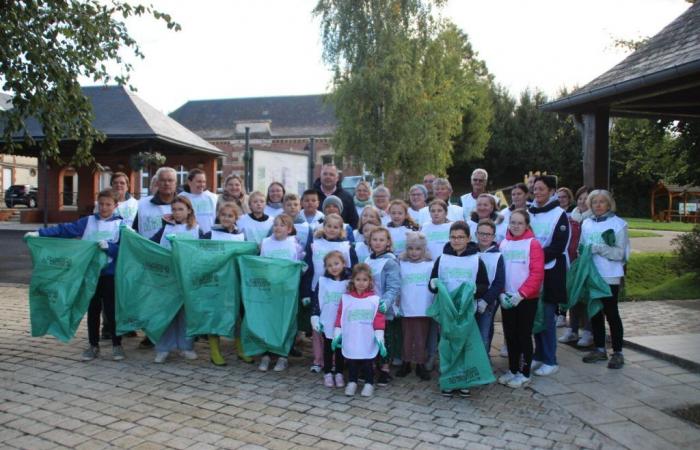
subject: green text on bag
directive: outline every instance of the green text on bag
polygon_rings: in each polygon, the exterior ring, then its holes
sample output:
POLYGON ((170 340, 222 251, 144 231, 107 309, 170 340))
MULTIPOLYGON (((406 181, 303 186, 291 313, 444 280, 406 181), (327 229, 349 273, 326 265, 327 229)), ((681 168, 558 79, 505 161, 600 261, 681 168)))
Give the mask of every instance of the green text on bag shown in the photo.
MULTIPOLYGON (((588 317, 591 318, 599 312, 602 308, 602 299, 612 296, 611 288, 600 275, 593 261, 592 245, 579 246, 580 251, 580 255, 572 264, 566 276, 567 283, 568 301, 564 308, 569 310, 579 302, 583 302, 586 304, 588 317)), ((609 233, 607 240, 610 240, 609 233)), ((614 233, 612 237, 614 242, 614 233)))

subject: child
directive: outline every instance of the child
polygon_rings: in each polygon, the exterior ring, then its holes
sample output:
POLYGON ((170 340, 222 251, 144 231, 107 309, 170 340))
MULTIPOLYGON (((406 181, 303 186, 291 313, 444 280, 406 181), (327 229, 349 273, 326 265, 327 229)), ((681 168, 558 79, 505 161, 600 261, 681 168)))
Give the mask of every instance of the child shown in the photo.
POLYGON ((417 231, 419 227, 408 213, 408 206, 403 200, 393 200, 390 204, 389 209, 389 213, 391 220, 387 226, 392 238, 393 251, 396 256, 400 256, 404 251, 406 247, 406 233, 410 231, 417 231))
POLYGON ((315 225, 320 223, 324 216, 321 212, 318 211, 319 203, 319 199, 318 192, 312 188, 303 192, 301 200, 302 214, 307 223, 313 228, 315 225))
POLYGON ((284 213, 293 219, 296 232, 295 236, 299 244, 306 250, 312 239, 311 227, 307 221, 303 217, 300 213, 301 210, 299 197, 293 193, 289 193, 284 195, 283 206, 284 213))
POLYGON ((364 208, 362 213, 359 217, 358 224, 358 229, 353 232, 354 236, 354 241, 358 242, 363 242, 363 235, 362 228, 364 224, 371 220, 379 224, 378 227, 382 223, 381 219, 381 215, 378 209, 373 206, 369 205, 364 208))
POLYGON ((115 214, 118 201, 117 193, 111 189, 106 189, 99 192, 97 200, 97 213, 80 219, 72 223, 66 223, 42 229, 27 234, 33 236, 68 238, 78 238, 89 241, 94 241, 107 253, 109 264, 101 272, 95 292, 88 307, 87 318, 89 347, 81 354, 81 361, 89 361, 99 357, 99 333, 101 313, 104 307, 106 327, 112 338, 112 359, 116 361, 123 360, 125 356, 121 343, 121 336, 117 336, 115 330, 115 296, 114 273, 118 251, 119 233, 119 228, 122 221, 119 215, 115 214))
MULTIPOLYGON (((272 236, 265 238, 262 242, 260 255, 265 257, 292 260, 293 261, 300 261, 304 259, 304 253, 302 248, 294 237, 295 231, 293 223, 293 219, 285 214, 279 214, 274 220, 272 231, 272 236)), ((288 355, 279 355, 273 370, 278 372, 287 369, 288 365, 288 355)), ((261 359, 258 369, 261 371, 268 371, 270 362, 270 354, 266 352, 261 359)))
POLYGON ((358 261, 364 262, 369 256, 371 252, 369 245, 369 237, 372 231, 376 228, 380 226, 379 220, 372 218, 368 218, 364 223, 360 225, 360 229, 362 233, 359 239, 354 244, 355 251, 357 255, 358 261))
POLYGON ((330 251, 337 250, 343 255, 347 267, 351 267, 357 263, 357 255, 346 237, 344 225, 342 217, 337 214, 329 214, 325 219, 322 227, 317 230, 314 235, 314 240, 311 245, 311 254, 307 256, 307 262, 310 269, 307 273, 310 277, 310 290, 312 291, 316 289, 320 276, 325 272, 324 263, 324 258, 330 251))
POLYGON ((380 311, 385 314, 387 322, 387 356, 382 358, 382 364, 377 382, 378 386, 386 386, 391 378, 389 372, 389 362, 394 358, 400 358, 400 320, 396 315, 396 302, 400 294, 401 285, 400 270, 396 257, 392 252, 392 242, 390 232, 385 227, 379 227, 370 232, 370 248, 372 252, 365 262, 372 270, 372 277, 374 281, 374 290, 380 298, 380 311))
POLYGON ((341 297, 347 290, 347 285, 352 271, 346 267, 343 255, 337 251, 331 251, 324 257, 325 273, 320 279, 317 287, 312 294, 311 313, 311 325, 314 332, 323 337, 323 361, 324 385, 329 388, 336 387, 340 388, 345 386, 343 375, 344 363, 342 352, 338 349, 333 350, 331 346, 333 335, 332 331, 335 327, 335 322, 341 297))
POLYGON ((530 227, 530 216, 525 209, 517 209, 511 212, 508 232, 499 247, 503 255, 505 270, 505 294, 501 294, 500 298, 505 338, 508 350, 509 371, 497 379, 499 383, 516 389, 530 383, 530 373, 533 356, 532 331, 540 292, 544 277, 544 252, 530 227))
POLYGON ((380 297, 374 293, 371 269, 367 264, 361 263, 355 266, 352 271, 351 279, 347 286, 347 292, 342 295, 336 318, 332 348, 337 348, 342 342, 342 354, 348 365, 348 382, 345 389, 346 396, 354 396, 357 390, 358 376, 361 369, 364 373, 365 384, 361 392, 361 396, 372 397, 374 389, 373 384, 374 379, 373 362, 378 353, 384 348, 384 316, 379 310, 380 297))
POLYGON ((273 218, 277 216, 283 212, 283 200, 286 193, 285 190, 284 185, 276 181, 271 183, 268 187, 266 199, 266 204, 263 213, 273 218))
POLYGON ((503 259, 499 249, 498 244, 495 239, 497 228, 496 224, 490 219, 482 219, 479 224, 476 230, 480 259, 485 265, 490 285, 483 298, 477 298, 477 311, 476 320, 488 355, 490 351, 494 328, 494 319, 498 304, 498 296, 503 292, 505 280, 505 272, 503 259))
POLYGON ((426 237, 429 252, 434 261, 442 254, 444 246, 448 243, 451 223, 447 218, 447 212, 448 208, 446 203, 442 200, 438 199, 434 199, 429 206, 429 211, 431 218, 431 222, 422 223, 421 231, 426 237))
MULTIPOLYGON (((342 200, 338 197, 333 195, 329 195, 323 202, 322 208, 324 216, 328 216, 330 214, 336 214, 342 217, 343 209, 343 205, 342 200)), ((345 231, 347 238, 351 243, 355 242, 354 234, 352 227, 348 224, 344 224, 345 231)))
MULTIPOLYGON (((435 261, 431 275, 430 292, 437 293, 434 280, 438 278, 443 282, 450 293, 465 283, 475 286, 474 300, 482 298, 489 286, 488 277, 484 263, 480 259, 478 253, 478 247, 474 242, 470 242, 469 227, 464 221, 460 220, 451 224, 449 232, 449 242, 444 246, 442 254, 435 261)), ((467 397, 471 394, 468 389, 459 389, 457 394, 462 397, 467 397)), ((443 396, 450 397, 456 393, 452 391, 442 391, 443 396)), ((476 300, 474 304, 476 313, 477 307, 476 300)), ((444 335, 441 339, 448 339, 444 335)))
POLYGON ((403 345, 402 357, 403 365, 396 375, 401 378, 411 373, 411 363, 416 363, 416 375, 422 380, 430 380, 430 374, 425 365, 427 359, 426 346, 431 319, 426 315, 426 311, 433 301, 433 296, 428 287, 433 264, 427 249, 427 241, 424 235, 418 232, 408 232, 406 239, 406 250, 400 257, 401 283, 400 311, 402 317, 401 322, 403 345))
MULTIPOLYGON (((204 237, 197 224, 194 211, 190 200, 183 196, 177 196, 171 205, 172 221, 164 221, 162 228, 150 239, 166 248, 171 249, 171 243, 166 237, 172 234, 198 239, 204 237)), ((197 359, 197 355, 193 348, 194 340, 186 336, 186 319, 183 305, 178 312, 155 346, 156 354, 154 362, 159 364, 165 362, 170 352, 176 349, 180 350, 183 357, 190 360, 197 359)))
POLYGON ((245 234, 246 241, 255 242, 260 245, 263 239, 269 235, 274 219, 265 213, 265 197, 260 191, 255 191, 249 195, 249 206, 251 213, 243 216, 238 220, 237 225, 240 230, 245 234))

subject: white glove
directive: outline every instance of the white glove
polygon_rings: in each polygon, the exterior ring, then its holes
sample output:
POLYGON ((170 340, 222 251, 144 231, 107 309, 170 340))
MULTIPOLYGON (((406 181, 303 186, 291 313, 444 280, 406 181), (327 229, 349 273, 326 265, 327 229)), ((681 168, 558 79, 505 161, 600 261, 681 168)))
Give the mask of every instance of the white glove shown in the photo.
POLYGON ((516 293, 510 294, 510 302, 514 308, 515 307, 523 300, 523 298, 517 291, 516 293))
POLYGON ((482 299, 479 299, 477 303, 477 312, 480 314, 484 314, 484 313, 486 310, 488 305, 486 301, 482 299))
POLYGON ((108 250, 109 246, 108 242, 105 240, 101 240, 97 242, 99 246, 102 250, 108 250))
POLYGON ((311 316, 310 320, 312 329, 318 333, 322 332, 321 331, 321 325, 319 316, 313 315, 315 316, 311 316))
POLYGON ((24 237, 26 238, 33 237, 39 237, 39 235, 38 231, 32 231, 25 233, 24 237))
POLYGON ((432 278, 434 279, 430 279, 429 284, 430 288, 434 290, 436 289, 436 278, 432 278))
POLYGON ((374 332, 376 341, 377 340, 378 345, 384 345, 385 341, 384 334, 384 330, 375 330, 374 332))
POLYGON ((338 338, 342 336, 342 329, 339 327, 335 327, 334 330, 334 339, 338 338))

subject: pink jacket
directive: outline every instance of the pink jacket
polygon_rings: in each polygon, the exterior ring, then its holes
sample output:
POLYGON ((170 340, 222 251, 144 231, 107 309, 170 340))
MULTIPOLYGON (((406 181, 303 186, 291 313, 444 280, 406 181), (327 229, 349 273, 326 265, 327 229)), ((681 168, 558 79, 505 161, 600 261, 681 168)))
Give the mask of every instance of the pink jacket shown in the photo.
POLYGON ((519 237, 513 237, 509 230, 506 234, 505 240, 515 241, 532 238, 530 242, 529 263, 529 275, 525 281, 518 290, 519 294, 525 299, 538 299, 544 278, 544 253, 540 243, 535 237, 532 231, 528 230, 519 237))

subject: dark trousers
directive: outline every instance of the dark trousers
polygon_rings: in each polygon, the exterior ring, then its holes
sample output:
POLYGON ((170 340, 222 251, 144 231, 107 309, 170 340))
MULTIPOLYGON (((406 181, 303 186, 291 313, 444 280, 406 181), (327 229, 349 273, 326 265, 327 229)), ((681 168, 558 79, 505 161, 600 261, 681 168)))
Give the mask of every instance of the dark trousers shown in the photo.
POLYGON ((609 325, 613 351, 618 352, 622 352, 623 332, 623 327, 618 308, 619 285, 610 285, 612 296, 607 298, 602 299, 603 309, 590 319, 594 340, 596 348, 605 348, 605 324, 604 315, 609 325))
POLYGON ((335 356, 335 373, 343 373, 344 369, 344 364, 345 360, 342 354, 342 350, 339 348, 333 351, 331 347, 332 340, 324 337, 323 360, 324 360, 323 369, 325 375, 334 371, 332 369, 334 365, 333 362, 335 356))
POLYGON ((348 367, 348 381, 357 383, 360 370, 363 370, 365 382, 368 384, 374 384, 374 377, 373 360, 354 360, 348 359, 346 360, 348 367))
POLYGON ((524 376, 529 377, 533 354, 532 330, 537 308, 537 299, 527 299, 520 302, 515 308, 507 309, 502 309, 502 319, 506 342, 508 350, 509 368, 512 373, 521 372, 524 376), (521 368, 521 359, 522 357, 523 363, 521 368))
POLYGON ((121 345, 121 336, 116 336, 115 305, 115 284, 113 275, 102 275, 99 278, 95 293, 90 302, 87 315, 88 335, 89 342, 91 346, 99 346, 100 328, 100 323, 102 310, 104 307, 105 319, 105 326, 108 332, 111 333, 113 346, 121 345))

